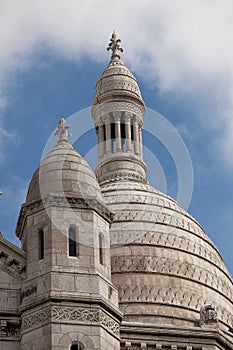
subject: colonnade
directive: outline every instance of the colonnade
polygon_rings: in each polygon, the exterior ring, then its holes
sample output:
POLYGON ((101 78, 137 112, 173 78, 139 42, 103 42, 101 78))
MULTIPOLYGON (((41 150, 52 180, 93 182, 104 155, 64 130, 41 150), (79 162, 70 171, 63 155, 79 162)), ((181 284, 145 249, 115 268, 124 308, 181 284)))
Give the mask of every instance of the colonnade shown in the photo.
POLYGON ((114 118, 109 118, 104 121, 97 126, 98 144, 98 151, 99 161, 106 153, 107 155, 118 152, 125 153, 132 153, 141 158, 142 158, 142 129, 140 124, 139 126, 138 120, 135 118, 116 116, 114 114, 114 118))

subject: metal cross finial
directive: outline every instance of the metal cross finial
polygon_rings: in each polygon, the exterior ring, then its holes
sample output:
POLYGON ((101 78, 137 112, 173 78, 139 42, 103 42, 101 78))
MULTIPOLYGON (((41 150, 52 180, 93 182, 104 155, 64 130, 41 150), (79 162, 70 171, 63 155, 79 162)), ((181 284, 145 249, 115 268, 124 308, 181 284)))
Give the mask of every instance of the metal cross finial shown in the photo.
POLYGON ((120 46, 119 44, 121 41, 121 39, 117 39, 117 37, 115 31, 113 31, 112 37, 111 37, 109 45, 107 48, 108 52, 110 50, 112 50, 112 54, 111 58, 118 57, 116 58, 120 58, 120 55, 118 54, 119 50, 121 52, 123 52, 123 50, 120 46))
POLYGON ((63 118, 59 119, 58 128, 54 134, 54 135, 58 136, 58 143, 63 142, 68 142, 68 137, 72 136, 71 133, 68 132, 69 127, 66 123, 65 119, 63 118))

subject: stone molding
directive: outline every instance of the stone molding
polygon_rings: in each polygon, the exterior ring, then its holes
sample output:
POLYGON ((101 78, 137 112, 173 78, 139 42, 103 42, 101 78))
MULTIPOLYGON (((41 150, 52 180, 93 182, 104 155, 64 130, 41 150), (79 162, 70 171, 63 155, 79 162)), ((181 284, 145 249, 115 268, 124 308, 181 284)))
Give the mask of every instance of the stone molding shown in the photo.
POLYGON ((229 282, 227 277, 225 281, 217 276, 216 273, 212 273, 208 270, 193 264, 186 262, 169 258, 152 256, 134 256, 131 255, 127 256, 119 256, 111 258, 112 273, 115 274, 131 272, 139 272, 145 273, 145 272, 171 275, 185 278, 204 284, 213 289, 221 293, 231 301, 233 298, 233 292, 230 288, 229 282))
POLYGON ((0 319, 0 338, 4 337, 5 338, 10 338, 8 337, 15 338, 19 338, 20 334, 20 320, 15 321, 11 320, 0 319))
MULTIPOLYGON (((105 175, 101 176, 100 183, 102 185, 111 181, 120 181, 124 180, 135 181, 141 182, 147 184, 147 182, 146 177, 141 176, 133 171, 131 172, 115 172, 110 175, 105 175)), ((102 168, 102 165, 101 166, 102 168)))
POLYGON ((187 219, 181 218, 175 215, 175 211, 171 214, 160 212, 158 208, 153 208, 153 211, 146 210, 142 210, 138 209, 139 210, 132 209, 126 207, 126 209, 122 211, 118 211, 115 215, 115 221, 119 222, 122 221, 130 221, 149 222, 168 225, 169 227, 173 227, 188 231, 198 236, 207 240, 206 236, 202 230, 187 219), (157 211, 154 210, 157 209, 157 211))
MULTIPOLYGON (((151 303, 169 305, 187 308, 188 309, 192 309, 199 312, 203 305, 208 305, 208 300, 204 300, 203 297, 191 292, 180 289, 172 288, 161 287, 157 287, 153 285, 143 285, 143 287, 138 285, 134 286, 128 285, 123 286, 118 287, 119 300, 120 304, 133 302, 135 303, 139 302, 144 303, 151 303)), ((218 319, 221 320, 232 328, 233 328, 233 316, 223 307, 219 305, 214 305, 216 311, 218 315, 218 319)))
POLYGON ((22 322, 22 328, 24 332, 30 329, 39 327, 49 322, 62 322, 83 323, 89 323, 104 326, 110 332, 119 338, 120 330, 120 326, 118 322, 109 315, 103 311, 98 309, 86 309, 78 307, 52 306, 47 306, 47 307, 34 313, 29 315, 23 316, 22 322))
POLYGON ((12 276, 16 278, 20 281, 23 281, 25 278, 25 266, 15 259, 11 257, 6 253, 3 251, 1 251, 0 254, 0 266, 4 271, 8 273, 12 276))
POLYGON ((144 108, 140 107, 136 104, 132 102, 119 102, 115 101, 115 102, 102 103, 92 107, 93 109, 93 115, 96 121, 96 124, 100 123, 101 124, 100 120, 107 114, 114 112, 123 112, 134 113, 139 119, 141 121, 143 117, 144 113, 144 108))
POLYGON ((202 350, 202 347, 198 346, 193 347, 189 345, 190 344, 180 346, 174 345, 163 345, 160 343, 151 344, 143 343, 137 344, 133 344, 130 342, 125 342, 125 344, 121 344, 120 350, 140 350, 144 349, 151 350, 202 350))
POLYGON ((32 295, 37 293, 37 285, 31 285, 29 286, 28 286, 25 288, 21 290, 21 296, 20 294, 21 299, 21 303, 23 300, 24 299, 31 296, 32 295))
POLYGON ((195 255, 208 261, 212 264, 216 266, 226 275, 229 281, 229 274, 224 266, 222 261, 220 257, 216 252, 212 252, 209 246, 204 242, 200 244, 184 236, 181 237, 175 234, 155 231, 149 231, 145 232, 141 231, 134 231, 130 235, 128 230, 123 231, 113 230, 112 228, 111 235, 111 245, 123 244, 127 244, 131 243, 147 245, 154 245, 163 247, 172 248, 195 255))
POLYGON ((92 209, 96 211, 106 219, 106 220, 111 221, 113 217, 113 213, 103 204, 94 198, 77 198, 76 196, 72 197, 68 197, 58 196, 51 194, 45 198, 34 201, 28 204, 24 204, 21 208, 20 214, 18 220, 16 233, 17 237, 21 237, 21 233, 25 218, 26 215, 37 210, 42 210, 46 206, 53 205, 57 207, 63 207, 69 205, 70 208, 92 209))

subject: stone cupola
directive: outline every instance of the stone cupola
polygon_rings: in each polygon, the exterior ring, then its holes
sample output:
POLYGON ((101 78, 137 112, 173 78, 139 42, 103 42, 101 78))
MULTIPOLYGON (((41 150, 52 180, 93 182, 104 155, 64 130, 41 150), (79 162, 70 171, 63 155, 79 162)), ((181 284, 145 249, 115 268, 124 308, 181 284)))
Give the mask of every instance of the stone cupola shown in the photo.
POLYGON ((112 51, 111 59, 109 64, 102 74, 97 82, 92 109, 92 115, 95 121, 95 125, 98 138, 98 163, 96 169, 96 175, 100 184, 119 179, 130 179, 142 182, 146 182, 146 167, 143 161, 142 152, 142 124, 145 111, 145 108, 137 82, 134 76, 124 64, 120 57, 119 52, 124 52, 120 45, 121 40, 117 38, 114 31, 107 49, 112 51))

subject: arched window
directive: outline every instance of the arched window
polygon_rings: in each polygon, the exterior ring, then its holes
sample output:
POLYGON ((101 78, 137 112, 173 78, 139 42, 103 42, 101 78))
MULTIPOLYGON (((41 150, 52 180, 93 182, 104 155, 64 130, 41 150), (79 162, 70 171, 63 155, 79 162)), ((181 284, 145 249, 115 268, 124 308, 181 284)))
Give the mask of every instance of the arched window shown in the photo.
POLYGON ((77 342, 77 344, 75 344, 71 345, 70 350, 84 350, 84 348, 81 343, 77 342))
POLYGON ((104 250, 103 246, 104 240, 103 235, 101 232, 99 235, 99 260, 100 264, 104 265, 104 250))
POLYGON ((44 232, 41 228, 41 230, 39 230, 38 235, 38 259, 40 260, 44 259, 44 232))
POLYGON ((69 256, 76 257, 78 256, 79 252, 78 242, 78 238, 77 229, 75 227, 71 226, 68 233, 69 235, 69 239, 68 243, 69 247, 69 256))

